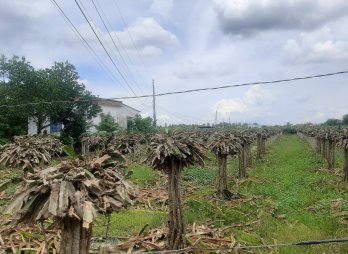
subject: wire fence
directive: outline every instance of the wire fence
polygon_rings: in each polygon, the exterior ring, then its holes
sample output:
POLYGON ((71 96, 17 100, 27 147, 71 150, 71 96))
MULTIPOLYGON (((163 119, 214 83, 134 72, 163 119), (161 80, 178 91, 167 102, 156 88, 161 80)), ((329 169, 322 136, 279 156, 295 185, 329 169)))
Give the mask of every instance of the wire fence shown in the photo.
MULTIPOLYGON (((236 252, 244 250, 263 249, 267 249, 287 247, 303 247, 314 246, 318 245, 331 244, 348 243, 348 238, 338 238, 340 239, 335 239, 313 240, 303 241, 291 243, 272 244, 256 245, 251 245, 227 247, 217 247, 213 248, 205 247, 194 247, 194 246, 176 250, 158 250, 145 252, 143 251, 136 251, 130 253, 137 254, 156 254, 179 253, 190 253, 206 251, 206 252, 219 251, 236 251, 236 252)), ((129 252, 111 251, 106 252, 110 254, 116 253, 120 254, 121 253, 127 253, 129 252)))

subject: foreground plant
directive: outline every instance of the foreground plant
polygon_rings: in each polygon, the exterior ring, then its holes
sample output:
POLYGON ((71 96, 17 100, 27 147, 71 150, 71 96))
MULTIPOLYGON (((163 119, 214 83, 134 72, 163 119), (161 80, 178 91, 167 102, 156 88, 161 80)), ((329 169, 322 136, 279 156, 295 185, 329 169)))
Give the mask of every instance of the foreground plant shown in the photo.
POLYGON ((239 178, 241 179, 247 177, 247 173, 246 169, 252 166, 251 146, 254 140, 254 136, 250 133, 240 133, 239 135, 238 133, 239 142, 241 149, 240 153, 238 154, 239 160, 239 178))
POLYGON ((50 167, 44 170, 29 173, 25 180, 26 184, 19 190, 5 211, 5 213, 15 213, 13 219, 18 223, 22 222, 26 223, 41 222, 52 218, 62 229, 62 236, 60 249, 60 253, 65 254, 84 254, 88 253, 92 231, 92 227, 98 212, 103 214, 118 211, 124 207, 131 204, 135 197, 135 193, 133 188, 124 178, 124 177, 114 165, 111 155, 107 154, 92 161, 71 160, 58 167, 50 167))
POLYGON ((348 182, 348 130, 345 130, 340 137, 338 144, 338 146, 342 147, 344 152, 344 156, 345 160, 343 169, 344 173, 344 181, 348 182))
POLYGON ((38 166, 42 163, 49 164, 54 156, 59 156, 63 151, 64 145, 58 140, 51 136, 39 135, 34 136, 19 136, 15 138, 14 143, 7 144, 2 146, 1 150, 0 159, 0 164, 11 168, 20 167, 24 170, 32 169, 38 166))
POLYGON ((209 145, 209 147, 213 153, 217 156, 218 162, 218 170, 219 172, 218 177, 217 190, 217 194, 221 199, 225 199, 229 200, 233 198, 233 194, 228 190, 227 181, 227 159, 228 155, 235 156, 241 152, 242 148, 240 144, 240 140, 232 134, 222 134, 220 133, 213 136, 212 140, 209 145))
POLYGON ((134 154, 137 148, 138 143, 139 145, 139 140, 136 138, 129 136, 120 136, 112 135, 114 136, 110 137, 107 143, 107 148, 111 149, 116 150, 123 154, 123 155, 134 154))
POLYGON ((106 137, 104 137, 100 135, 94 135, 84 134, 80 136, 81 146, 81 152, 83 156, 89 156, 89 155, 91 151, 95 151, 98 155, 99 153, 99 152, 105 148, 106 137))
POLYGON ((167 240, 168 248, 172 250, 184 248, 185 246, 185 230, 184 217, 181 196, 181 181, 182 177, 181 173, 184 168, 193 165, 204 165, 204 160, 206 157, 206 149, 202 144, 190 137, 182 135, 174 135, 173 137, 169 137, 161 135, 155 135, 151 143, 151 150, 146 160, 146 161, 152 168, 163 171, 168 174, 169 227, 168 239, 167 240))

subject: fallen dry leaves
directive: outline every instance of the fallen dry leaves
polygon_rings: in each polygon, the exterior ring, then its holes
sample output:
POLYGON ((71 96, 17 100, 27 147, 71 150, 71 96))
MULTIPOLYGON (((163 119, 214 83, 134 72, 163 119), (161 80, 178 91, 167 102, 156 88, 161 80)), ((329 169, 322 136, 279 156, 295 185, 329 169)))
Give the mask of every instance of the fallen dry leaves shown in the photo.
POLYGON ((42 228, 38 225, 27 226, 23 227, 20 226, 14 227, 10 225, 0 227, 0 253, 35 253, 40 254, 49 253, 58 254, 59 252, 60 230, 46 230, 43 232, 42 228))
POLYGON ((64 145, 58 140, 50 136, 45 136, 39 135, 37 136, 22 136, 16 137, 14 143, 7 144, 1 147, 0 152, 0 164, 5 166, 14 168, 16 167, 20 167, 24 170, 25 169, 32 169, 40 165, 40 163, 49 164, 54 156, 60 155, 63 151, 64 145))
MULTIPOLYGON (((203 225, 194 224, 187 226, 186 242, 188 246, 186 251, 196 247, 195 253, 208 253, 205 251, 199 251, 198 248, 231 248, 239 246, 236 240, 232 234, 229 234, 229 229, 233 226, 229 226, 222 228, 216 228, 211 224, 201 224, 203 225)), ((125 240, 121 243, 114 246, 107 247, 107 251, 111 253, 121 253, 125 252, 129 253, 133 252, 156 251, 164 250, 166 245, 166 239, 168 232, 168 228, 164 226, 162 228, 150 230, 150 231, 142 235, 132 236, 125 240)))

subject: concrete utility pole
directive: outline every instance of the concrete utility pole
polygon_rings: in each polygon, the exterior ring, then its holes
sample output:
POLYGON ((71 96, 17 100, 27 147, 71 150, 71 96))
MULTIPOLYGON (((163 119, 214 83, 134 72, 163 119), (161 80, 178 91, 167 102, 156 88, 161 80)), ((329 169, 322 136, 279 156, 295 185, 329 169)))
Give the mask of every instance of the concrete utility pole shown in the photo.
POLYGON ((153 124, 156 128, 157 123, 156 114, 156 108, 155 93, 155 89, 154 80, 152 80, 153 94, 153 124))
POLYGON ((218 111, 216 109, 215 120, 215 127, 217 125, 218 111))

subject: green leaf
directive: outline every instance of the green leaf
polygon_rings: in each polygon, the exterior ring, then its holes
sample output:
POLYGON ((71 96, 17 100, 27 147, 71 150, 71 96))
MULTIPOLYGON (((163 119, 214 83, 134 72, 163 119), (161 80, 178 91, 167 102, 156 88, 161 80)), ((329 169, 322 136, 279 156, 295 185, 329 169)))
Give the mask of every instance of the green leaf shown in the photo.
POLYGON ((76 154, 74 148, 71 146, 66 146, 63 148, 63 152, 69 157, 72 158, 76 157, 76 154))
POLYGON ((133 170, 129 170, 126 174, 125 177, 126 179, 130 177, 132 174, 133 176, 134 171, 133 170))
POLYGON ((10 179, 0 182, 0 192, 6 190, 8 188, 9 184, 13 183, 12 182, 12 181, 13 180, 10 179))

